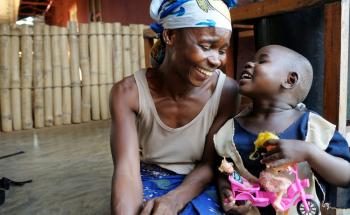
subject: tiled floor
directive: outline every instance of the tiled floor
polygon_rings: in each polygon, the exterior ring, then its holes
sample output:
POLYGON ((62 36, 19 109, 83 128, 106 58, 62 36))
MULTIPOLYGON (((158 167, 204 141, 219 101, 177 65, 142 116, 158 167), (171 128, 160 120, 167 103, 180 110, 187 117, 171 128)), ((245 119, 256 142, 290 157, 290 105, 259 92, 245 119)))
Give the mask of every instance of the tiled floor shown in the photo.
POLYGON ((83 124, 62 126, 56 127, 0 134, 0 157, 12 153, 23 150, 26 153, 0 160, 0 177, 6 177, 15 180, 27 180, 32 178, 33 182, 22 187, 11 187, 9 191, 6 191, 6 200, 4 205, 0 206, 0 214, 12 215, 35 214, 46 214, 50 215, 59 214, 65 215, 70 214, 77 215, 84 214, 109 214, 110 196, 110 188, 113 164, 111 158, 109 144, 109 121, 100 121, 83 124))

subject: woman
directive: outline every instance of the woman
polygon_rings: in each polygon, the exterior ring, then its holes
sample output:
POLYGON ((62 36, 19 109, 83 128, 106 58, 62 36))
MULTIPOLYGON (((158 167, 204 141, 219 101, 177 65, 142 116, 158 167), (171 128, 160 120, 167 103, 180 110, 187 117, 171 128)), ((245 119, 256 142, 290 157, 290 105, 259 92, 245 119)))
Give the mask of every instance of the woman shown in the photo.
POLYGON ((114 165, 114 170, 112 182, 112 213, 117 214, 176 214, 181 211, 185 214, 207 214, 220 212, 219 206, 216 202, 216 191, 212 185, 203 192, 213 178, 214 153, 212 141, 212 136, 218 129, 234 112, 238 104, 237 84, 218 69, 226 63, 226 51, 229 45, 231 33, 231 25, 227 2, 219 1, 179 0, 175 1, 153 0, 150 9, 152 18, 157 22, 153 27, 160 35, 162 42, 158 43, 157 51, 153 51, 154 68, 139 71, 116 84, 112 90, 110 107, 112 116, 111 147, 114 165))

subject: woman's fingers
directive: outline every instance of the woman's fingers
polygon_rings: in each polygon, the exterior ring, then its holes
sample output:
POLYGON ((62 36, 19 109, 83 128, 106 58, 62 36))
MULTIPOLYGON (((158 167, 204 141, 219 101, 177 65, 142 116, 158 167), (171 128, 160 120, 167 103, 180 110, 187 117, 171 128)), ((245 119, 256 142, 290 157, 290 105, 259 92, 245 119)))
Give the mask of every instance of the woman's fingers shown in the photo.
POLYGON ((141 215, 150 215, 152 211, 154 204, 154 200, 148 200, 150 201, 145 202, 142 210, 140 214, 141 215))

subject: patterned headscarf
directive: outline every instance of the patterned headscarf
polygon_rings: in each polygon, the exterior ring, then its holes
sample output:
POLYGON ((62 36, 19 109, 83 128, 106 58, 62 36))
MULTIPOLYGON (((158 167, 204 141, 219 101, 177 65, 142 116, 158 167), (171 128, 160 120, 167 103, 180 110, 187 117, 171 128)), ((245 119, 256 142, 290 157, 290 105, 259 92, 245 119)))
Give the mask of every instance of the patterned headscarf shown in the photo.
MULTIPOLYGON (((163 29, 173 29, 193 27, 217 27, 227 29, 232 31, 229 9, 235 5, 235 0, 152 0, 150 8, 150 15, 156 22, 151 24, 152 31, 153 30, 160 35, 163 29)), ((163 62, 165 51, 165 46, 162 41, 157 41, 151 51, 152 64, 153 68, 158 66, 163 62)))

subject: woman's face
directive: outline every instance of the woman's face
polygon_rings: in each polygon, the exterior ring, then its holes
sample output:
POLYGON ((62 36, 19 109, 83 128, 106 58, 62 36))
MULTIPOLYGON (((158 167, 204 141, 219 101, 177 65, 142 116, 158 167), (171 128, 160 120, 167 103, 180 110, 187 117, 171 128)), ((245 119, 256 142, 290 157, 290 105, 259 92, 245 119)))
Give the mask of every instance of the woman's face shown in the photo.
POLYGON ((201 86, 205 80, 207 80, 213 73, 217 69, 226 64, 226 54, 229 44, 231 33, 229 30, 220 28, 206 27, 202 27, 200 28, 188 28, 175 30, 172 35, 173 43, 170 44, 169 50, 171 54, 171 59, 176 68, 176 72, 180 73, 180 76, 189 81, 193 86, 201 86))

